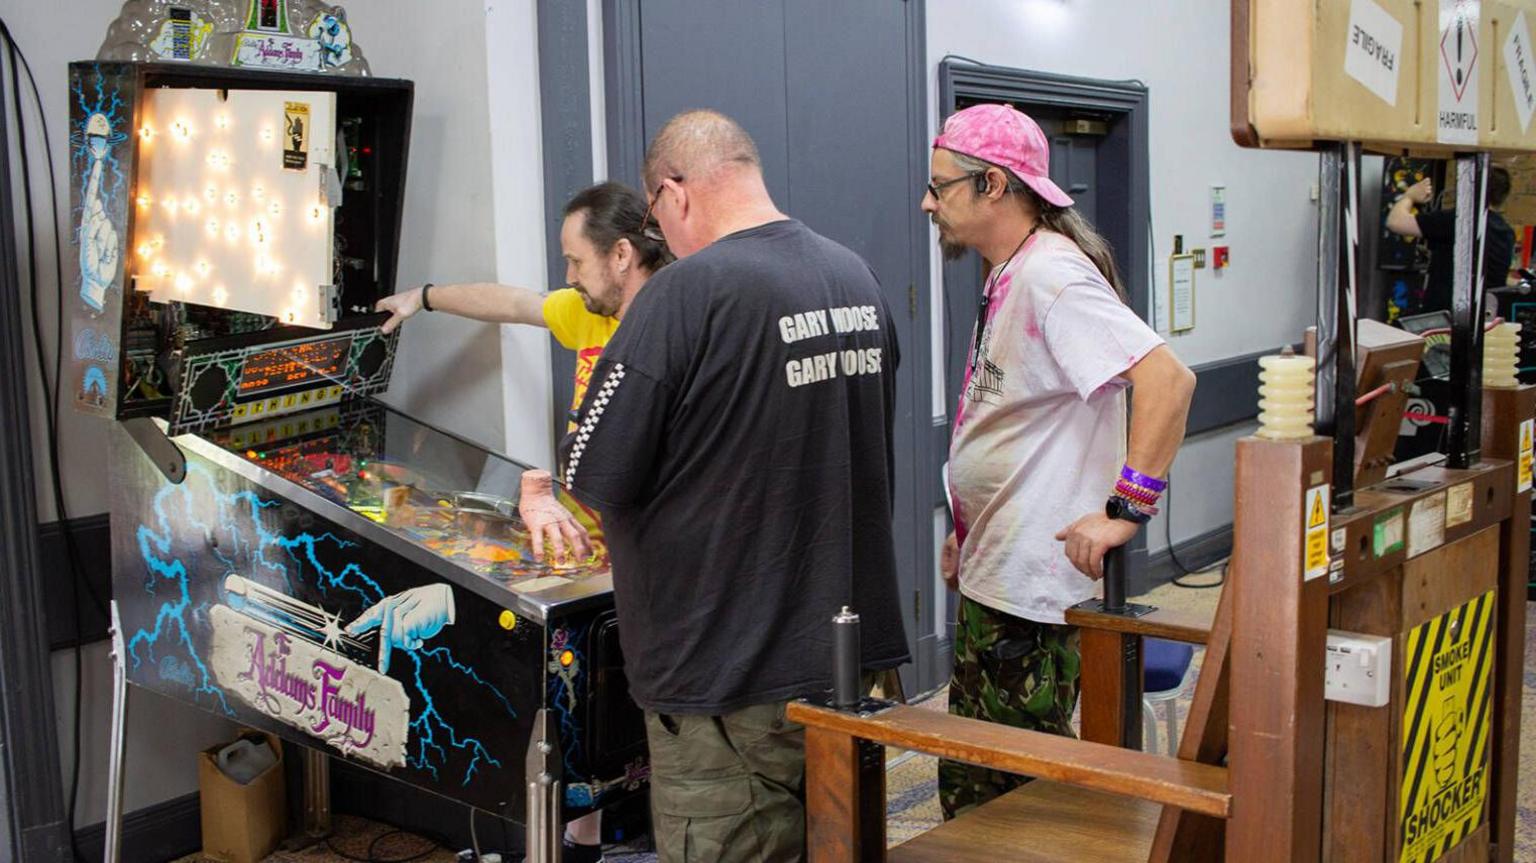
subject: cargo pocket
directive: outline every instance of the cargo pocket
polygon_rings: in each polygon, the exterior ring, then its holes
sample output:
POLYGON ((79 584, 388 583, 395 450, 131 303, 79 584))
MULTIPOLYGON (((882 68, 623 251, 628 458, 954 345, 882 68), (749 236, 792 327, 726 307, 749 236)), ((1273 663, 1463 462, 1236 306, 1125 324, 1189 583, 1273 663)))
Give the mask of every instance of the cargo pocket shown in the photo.
POLYGON ((738 775, 701 779, 674 778, 651 787, 651 798, 659 862, 664 863, 731 863, 758 859, 757 842, 751 828, 752 791, 750 778, 743 773, 738 775))

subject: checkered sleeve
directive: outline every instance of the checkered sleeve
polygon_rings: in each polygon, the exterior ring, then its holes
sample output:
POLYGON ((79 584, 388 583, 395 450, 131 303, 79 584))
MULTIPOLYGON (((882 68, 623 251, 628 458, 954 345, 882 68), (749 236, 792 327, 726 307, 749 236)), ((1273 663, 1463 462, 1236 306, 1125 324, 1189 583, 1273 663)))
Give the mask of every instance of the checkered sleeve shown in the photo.
POLYGON ((643 372, 622 362, 603 359, 598 363, 578 416, 576 429, 562 441, 565 485, 580 499, 601 510, 643 505, 654 486, 652 479, 662 443, 669 400, 665 387, 643 372))

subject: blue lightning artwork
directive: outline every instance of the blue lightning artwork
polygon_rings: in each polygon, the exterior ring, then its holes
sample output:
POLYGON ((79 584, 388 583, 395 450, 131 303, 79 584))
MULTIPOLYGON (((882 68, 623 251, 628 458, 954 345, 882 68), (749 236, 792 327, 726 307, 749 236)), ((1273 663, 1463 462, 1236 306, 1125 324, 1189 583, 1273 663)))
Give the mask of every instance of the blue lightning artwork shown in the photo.
POLYGON ((163 682, 183 685, 194 702, 232 717, 252 699, 229 692, 209 654, 211 619, 232 608, 248 626, 275 625, 270 661, 262 640, 246 650, 254 674, 259 669, 262 696, 255 703, 277 703, 277 694, 290 697, 309 710, 310 731, 344 720, 373 736, 374 725, 366 702, 387 703, 378 685, 353 700, 315 671, 306 678, 277 665, 305 638, 332 651, 325 662, 316 662, 338 681, 348 672, 404 684, 410 705, 403 766, 464 787, 487 769, 505 767, 506 753, 493 751, 480 734, 467 732, 434 690, 449 683, 485 694, 477 702, 510 720, 518 715, 507 695, 448 646, 425 644, 453 624, 456 611, 452 590, 445 584, 426 584, 389 594, 354 557, 359 545, 330 532, 290 527, 281 502, 248 490, 230 490, 205 464, 189 460, 187 478, 180 484, 162 484, 154 493, 149 517, 133 530, 133 540, 145 567, 142 584, 154 616, 124 634, 130 674, 148 662, 163 682), (199 573, 228 573, 213 602, 196 600, 209 594, 195 586, 199 573), (367 667, 360 673, 353 664, 360 652, 367 667), (392 656, 400 674, 386 679, 392 656), (353 621, 342 628, 340 611, 348 612, 353 621), (300 597, 317 596, 321 604, 310 605, 300 597))

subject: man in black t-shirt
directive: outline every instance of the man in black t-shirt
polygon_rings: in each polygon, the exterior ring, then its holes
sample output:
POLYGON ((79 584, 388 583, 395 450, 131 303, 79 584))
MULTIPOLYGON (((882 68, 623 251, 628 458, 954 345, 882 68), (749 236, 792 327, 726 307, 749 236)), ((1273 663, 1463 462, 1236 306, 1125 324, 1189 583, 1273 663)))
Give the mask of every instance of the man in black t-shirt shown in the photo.
MULTIPOLYGON (((1426 178, 1410 187, 1394 204, 1387 217, 1387 229, 1404 236, 1422 238, 1431 253, 1424 294, 1414 313, 1451 310, 1454 267, 1455 209, 1448 208, 1433 212, 1412 212, 1415 206, 1421 207, 1433 198, 1432 180, 1426 178)), ((1503 205, 1511 189, 1511 179, 1507 169, 1493 165, 1487 179, 1487 199, 1488 203, 1481 288, 1485 291, 1505 286, 1512 261, 1515 238, 1513 230, 1497 209, 1503 205)))
POLYGON ((891 523, 897 346, 887 305, 871 269, 857 255, 780 213, 767 193, 756 148, 739 124, 715 112, 694 110, 669 120, 648 149, 644 173, 656 221, 679 260, 652 277, 602 354, 566 449, 566 481, 571 491, 603 512, 614 572, 620 636, 631 693, 646 712, 655 836, 661 861, 796 861, 804 854, 803 730, 783 716, 787 701, 830 688, 831 618, 846 604, 862 615, 863 666, 869 671, 890 668, 909 660, 897 597, 891 523))

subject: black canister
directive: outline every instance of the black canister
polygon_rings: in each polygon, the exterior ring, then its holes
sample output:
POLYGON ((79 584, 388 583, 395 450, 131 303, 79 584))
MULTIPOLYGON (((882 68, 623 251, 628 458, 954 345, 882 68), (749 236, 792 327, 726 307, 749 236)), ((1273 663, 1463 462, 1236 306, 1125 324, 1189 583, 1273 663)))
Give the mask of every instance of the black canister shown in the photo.
POLYGON ((836 707, 850 709, 857 707, 861 699, 860 684, 861 659, 860 638, 860 617, 846 606, 832 619, 834 632, 833 647, 833 702, 836 707))

